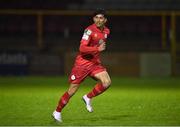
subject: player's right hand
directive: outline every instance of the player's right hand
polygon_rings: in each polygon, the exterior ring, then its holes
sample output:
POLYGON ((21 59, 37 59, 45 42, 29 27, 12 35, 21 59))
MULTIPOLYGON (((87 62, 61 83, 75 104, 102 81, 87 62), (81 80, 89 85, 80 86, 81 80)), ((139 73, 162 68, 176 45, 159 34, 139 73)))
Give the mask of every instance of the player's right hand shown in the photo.
POLYGON ((99 45, 98 50, 100 51, 104 51, 106 49, 106 45, 104 41, 103 43, 99 45))

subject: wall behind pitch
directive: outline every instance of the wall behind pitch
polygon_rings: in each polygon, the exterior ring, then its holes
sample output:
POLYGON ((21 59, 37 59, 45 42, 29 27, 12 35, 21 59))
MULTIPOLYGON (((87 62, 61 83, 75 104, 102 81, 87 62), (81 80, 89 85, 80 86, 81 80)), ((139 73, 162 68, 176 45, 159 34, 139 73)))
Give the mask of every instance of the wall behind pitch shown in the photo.
POLYGON ((4 51, 0 52, 0 75, 28 75, 29 73, 29 69, 30 57, 29 53, 20 51, 5 51, 3 52, 4 51))
POLYGON ((124 76, 139 76, 140 65, 139 62, 139 55, 138 53, 130 52, 124 52, 126 53, 120 52, 121 53, 116 52, 118 53, 106 53, 102 54, 102 62, 105 66, 106 67, 107 67, 109 73, 113 75, 124 76))
MULTIPOLYGON (((139 76, 139 69, 140 71, 139 62, 139 55, 136 53, 131 52, 127 53, 110 53, 106 52, 101 54, 102 63, 107 69, 107 70, 110 74, 110 75, 127 76, 139 76)), ((74 63, 75 58, 77 54, 75 53, 66 53, 65 56, 65 72, 67 75, 69 74, 74 63)))
POLYGON ((75 58, 77 54, 76 52, 68 52, 64 54, 64 69, 65 75, 69 76, 67 75, 69 75, 74 64, 75 58))
POLYGON ((159 77, 164 76, 170 76, 171 74, 171 57, 169 53, 163 53, 157 52, 159 53, 141 53, 140 56, 140 74, 142 77, 146 77, 159 76, 159 77))
MULTIPOLYGON (((136 76, 145 77, 155 77, 170 76, 171 74, 171 57, 169 53, 163 53, 159 52, 155 53, 144 53, 124 52, 116 52, 112 53, 106 52, 101 54, 102 63, 107 69, 107 71, 111 74, 109 75, 125 76, 138 77, 136 76)), ((67 75, 69 74, 74 63, 75 58, 77 54, 75 53, 66 53, 65 56, 65 66, 64 70, 67 75)))
POLYGON ((35 54, 32 54, 31 60, 30 63, 30 68, 29 66, 30 74, 33 75, 63 75, 64 73, 64 59, 63 55, 52 54, 48 54, 39 53, 35 54))

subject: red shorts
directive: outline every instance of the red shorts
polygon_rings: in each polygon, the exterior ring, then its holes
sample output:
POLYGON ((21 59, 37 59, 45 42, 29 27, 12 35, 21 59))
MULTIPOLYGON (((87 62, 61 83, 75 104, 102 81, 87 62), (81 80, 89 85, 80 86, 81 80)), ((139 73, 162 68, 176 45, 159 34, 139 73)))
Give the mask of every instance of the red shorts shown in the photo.
POLYGON ((80 66, 74 66, 72 69, 71 73, 69 77, 69 80, 70 84, 79 84, 88 76, 94 77, 94 75, 100 72, 105 71, 106 71, 106 68, 99 64, 100 65, 94 65, 90 67, 86 68, 88 67, 80 66))

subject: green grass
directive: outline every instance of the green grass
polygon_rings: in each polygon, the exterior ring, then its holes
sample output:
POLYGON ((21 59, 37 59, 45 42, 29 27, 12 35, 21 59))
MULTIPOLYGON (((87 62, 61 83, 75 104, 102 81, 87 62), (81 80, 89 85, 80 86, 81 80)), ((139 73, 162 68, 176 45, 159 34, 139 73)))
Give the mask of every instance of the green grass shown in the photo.
MULTIPOLYGON (((63 123, 59 124, 65 126, 78 125, 122 125, 162 125, 160 126, 169 125, 180 125, 180 79, 176 78, 132 78, 112 77, 112 86, 103 94, 93 99, 94 113, 88 113, 85 108, 85 106, 81 99, 84 94, 91 90, 95 82, 90 79, 86 80, 64 109, 62 113, 63 119, 63 123)), ((58 124, 52 120, 51 115, 60 97, 68 87, 67 78, 63 77, 0 77, 0 125, 16 125, 18 126, 23 125, 27 126, 31 125, 42 126, 44 125, 49 126, 59 125, 58 124)))

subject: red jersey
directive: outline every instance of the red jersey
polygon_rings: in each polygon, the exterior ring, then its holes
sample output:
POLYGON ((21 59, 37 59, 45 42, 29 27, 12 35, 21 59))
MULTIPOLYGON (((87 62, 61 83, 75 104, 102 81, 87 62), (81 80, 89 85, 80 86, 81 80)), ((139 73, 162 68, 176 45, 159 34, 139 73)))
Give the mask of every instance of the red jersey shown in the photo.
POLYGON ((101 31, 94 23, 86 28, 84 33, 80 42, 81 44, 80 43, 79 53, 76 58, 75 65, 76 66, 83 66, 85 65, 87 67, 95 64, 99 64, 101 63, 100 58, 100 52, 98 51, 98 47, 102 42, 106 42, 107 38, 110 33, 110 30, 106 27, 101 31))

